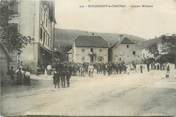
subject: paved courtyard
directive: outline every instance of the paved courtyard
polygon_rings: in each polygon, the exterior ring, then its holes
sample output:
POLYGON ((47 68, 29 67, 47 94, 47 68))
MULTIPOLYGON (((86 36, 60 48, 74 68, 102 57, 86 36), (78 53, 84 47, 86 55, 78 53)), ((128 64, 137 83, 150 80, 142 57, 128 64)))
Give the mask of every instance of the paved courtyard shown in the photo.
POLYGON ((52 84, 52 80, 50 76, 42 76, 34 78, 37 82, 37 86, 33 86, 33 88, 29 88, 23 87, 23 89, 26 88, 26 90, 18 91, 20 88, 13 91, 7 91, 1 98, 1 109, 3 114, 8 115, 65 115, 122 115, 176 115, 176 76, 172 75, 170 79, 164 79, 165 72, 157 71, 151 71, 150 73, 146 72, 142 74, 133 73, 129 75, 127 74, 107 76, 100 75, 96 75, 92 78, 86 77, 73 77, 71 80, 71 87, 67 88, 55 88, 52 84))

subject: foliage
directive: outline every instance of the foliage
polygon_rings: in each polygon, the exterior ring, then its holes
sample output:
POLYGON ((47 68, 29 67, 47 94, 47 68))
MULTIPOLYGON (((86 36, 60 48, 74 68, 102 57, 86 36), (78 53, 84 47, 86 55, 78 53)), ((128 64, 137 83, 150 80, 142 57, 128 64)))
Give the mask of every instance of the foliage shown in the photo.
POLYGON ((175 55, 171 54, 165 54, 167 55, 162 55, 158 57, 157 62, 161 63, 165 63, 170 62, 171 63, 175 63, 175 55))
POLYGON ((174 35, 169 36, 163 35, 157 38, 160 40, 158 43, 157 43, 151 46, 150 45, 149 51, 154 54, 155 57, 157 61, 158 62, 163 63, 167 62, 176 63, 176 36, 174 35), (156 46, 160 43, 162 45, 160 49, 160 53, 158 50, 158 46, 156 46))
POLYGON ((159 53, 158 49, 157 44, 152 44, 148 49, 150 53, 151 53, 155 56, 153 57, 157 57, 159 54, 159 53))
POLYGON ((73 46, 66 45, 62 45, 58 48, 61 50, 61 53, 66 54, 72 47, 73 46))
POLYGON ((59 61, 57 60, 64 62, 62 61, 67 61, 68 57, 68 51, 73 47, 69 45, 62 45, 58 47, 55 53, 55 57, 54 55, 55 60, 56 60, 59 61))
POLYGON ((15 18, 17 14, 16 11, 13 10, 12 7, 14 4, 13 0, 12 2, 10 2, 0 3, 0 15, 1 13, 0 18, 0 42, 3 43, 6 48, 10 51, 17 51, 21 52, 21 49, 25 47, 26 45, 32 41, 32 38, 24 36, 23 35, 19 33, 18 28, 18 24, 14 23, 12 23, 13 19, 15 18))

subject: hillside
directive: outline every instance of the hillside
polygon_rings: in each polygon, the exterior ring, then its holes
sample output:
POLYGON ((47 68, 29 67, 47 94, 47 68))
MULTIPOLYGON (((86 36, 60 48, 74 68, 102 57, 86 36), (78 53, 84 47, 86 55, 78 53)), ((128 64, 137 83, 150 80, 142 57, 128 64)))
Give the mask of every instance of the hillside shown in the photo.
POLYGON ((143 48, 147 48, 151 46, 152 45, 159 43, 161 40, 162 39, 157 38, 155 39, 146 40, 140 43, 139 45, 143 48))
MULTIPOLYGON (((55 36, 56 38, 55 47, 60 47, 60 45, 64 45, 71 46, 76 38, 80 35, 92 35, 92 33, 96 34, 95 35, 103 37, 106 41, 108 41, 111 45, 120 40, 120 36, 121 34, 105 33, 101 33, 91 32, 86 31, 72 30, 59 29, 55 29, 55 36)), ((123 34, 125 36, 129 38, 135 42, 139 43, 143 41, 145 41, 145 39, 135 36, 131 35, 123 34)))

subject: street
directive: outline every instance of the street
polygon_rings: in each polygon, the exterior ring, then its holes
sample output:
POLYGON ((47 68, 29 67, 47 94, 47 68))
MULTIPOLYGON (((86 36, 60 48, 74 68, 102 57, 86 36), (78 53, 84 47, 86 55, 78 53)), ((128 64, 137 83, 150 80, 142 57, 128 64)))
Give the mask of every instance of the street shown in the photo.
POLYGON ((101 75, 94 75, 94 77, 72 77, 71 82, 71 87, 67 88, 55 88, 52 84, 52 80, 51 76, 47 76, 47 78, 38 78, 38 82, 41 82, 39 86, 37 86, 41 88, 33 88, 28 90, 15 93, 11 92, 12 93, 5 94, 1 97, 2 101, 2 105, 1 106, 2 110, 2 114, 9 115, 71 115, 76 116, 89 115, 87 116, 100 115, 106 116, 123 115, 137 116, 146 115, 176 115, 176 81, 175 76, 168 79, 164 78, 166 72, 156 71, 152 71, 150 72, 146 72, 142 74, 138 73, 125 74, 117 75, 111 75, 110 77, 101 75))

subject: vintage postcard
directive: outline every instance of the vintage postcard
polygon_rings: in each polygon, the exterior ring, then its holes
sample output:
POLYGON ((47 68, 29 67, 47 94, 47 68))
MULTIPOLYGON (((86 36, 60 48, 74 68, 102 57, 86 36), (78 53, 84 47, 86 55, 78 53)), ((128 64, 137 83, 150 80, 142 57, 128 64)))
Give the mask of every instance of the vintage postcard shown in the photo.
POLYGON ((27 116, 31 117, 44 116, 103 116, 176 116, 176 0, 0 0, 0 96, 0 116, 5 117, 9 117, 27 116))

